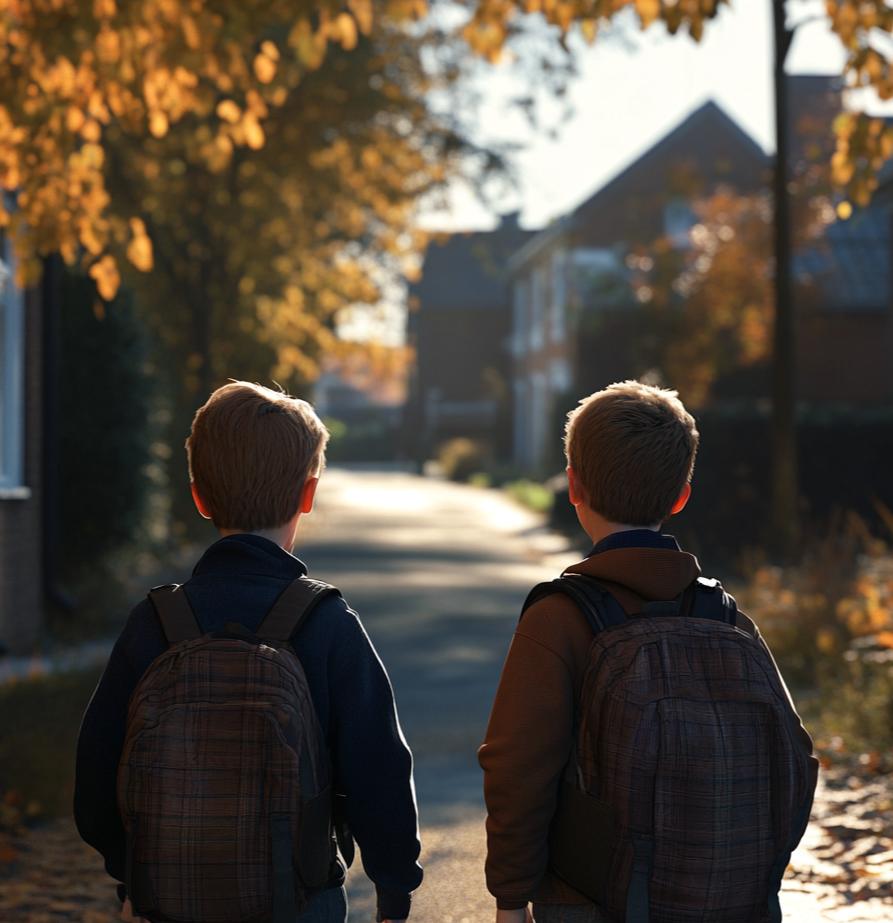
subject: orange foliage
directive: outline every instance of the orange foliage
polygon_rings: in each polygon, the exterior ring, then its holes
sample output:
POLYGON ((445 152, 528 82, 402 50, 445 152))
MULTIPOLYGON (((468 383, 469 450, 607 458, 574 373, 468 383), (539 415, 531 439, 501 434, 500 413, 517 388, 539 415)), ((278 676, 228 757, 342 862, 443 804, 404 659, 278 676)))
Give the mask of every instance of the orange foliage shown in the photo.
MULTIPOLYGON (((740 195, 729 186, 692 205, 698 221, 689 233, 690 246, 677 250, 666 239, 656 242, 652 255, 631 255, 628 264, 641 270, 633 277, 633 287, 639 301, 652 304, 662 324, 660 363, 672 386, 679 390, 687 404, 698 409, 708 401, 712 384, 720 374, 761 361, 770 355, 774 312, 774 296, 772 274, 772 203, 769 195, 740 195)), ((795 201, 795 243, 818 236, 825 225, 835 217, 827 197, 814 195, 795 201)), ((815 192, 815 177, 806 176, 800 180, 804 188, 815 192)))

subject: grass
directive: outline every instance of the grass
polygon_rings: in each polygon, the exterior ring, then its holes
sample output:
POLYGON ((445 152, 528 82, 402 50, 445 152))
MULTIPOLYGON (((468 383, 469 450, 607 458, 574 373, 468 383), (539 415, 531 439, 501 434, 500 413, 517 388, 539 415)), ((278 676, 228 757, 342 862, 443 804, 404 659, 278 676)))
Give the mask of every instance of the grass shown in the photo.
POLYGON ((551 509, 554 502, 554 496, 551 490, 543 484, 525 479, 508 482, 504 488, 516 501, 536 512, 547 512, 551 509))
POLYGON ((73 789, 75 749, 81 719, 101 673, 99 667, 84 671, 26 680, 0 688, 0 796, 0 826, 13 827, 26 817, 59 815, 70 810, 73 789))

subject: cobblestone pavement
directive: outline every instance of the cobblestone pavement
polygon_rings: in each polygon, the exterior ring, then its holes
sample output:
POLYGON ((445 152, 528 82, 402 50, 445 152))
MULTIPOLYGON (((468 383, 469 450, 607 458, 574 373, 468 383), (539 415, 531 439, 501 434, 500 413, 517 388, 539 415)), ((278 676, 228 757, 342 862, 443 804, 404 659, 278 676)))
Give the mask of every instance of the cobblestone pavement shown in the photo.
MULTIPOLYGON (((413 920, 419 923, 491 923, 495 909, 483 881, 484 832, 480 774, 475 757, 520 605, 530 585, 555 575, 573 557, 541 529, 539 520, 498 493, 395 473, 333 471, 324 474, 316 511, 307 519, 298 555, 308 563, 311 574, 337 584, 360 614, 392 677, 404 730, 415 754, 426 878, 414 901, 413 920)), ((823 779, 811 827, 787 874, 782 901, 786 920, 800 923, 893 920, 893 789, 887 779, 828 774, 823 779)), ((1 923, 106 923, 114 915, 114 892, 97 855, 78 841, 70 820, 60 820, 14 842, 0 840, 0 850, 17 850, 18 856, 0 882, 1 923)), ((372 888, 357 864, 349 877, 352 922, 374 919, 372 888)))

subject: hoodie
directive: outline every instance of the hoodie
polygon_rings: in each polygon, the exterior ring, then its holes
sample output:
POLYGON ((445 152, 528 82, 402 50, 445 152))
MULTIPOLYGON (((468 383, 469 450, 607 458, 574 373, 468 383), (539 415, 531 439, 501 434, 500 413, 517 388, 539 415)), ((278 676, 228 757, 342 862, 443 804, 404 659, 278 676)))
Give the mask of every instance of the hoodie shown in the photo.
MULTIPOLYGON (((593 634, 585 616, 568 596, 557 592, 529 607, 515 632, 500 681, 479 761, 484 771, 488 846, 486 865, 487 886, 499 909, 520 909, 532 901, 550 903, 590 903, 589 899, 548 871, 547 837, 556 806, 559 782, 574 745, 574 717, 593 634)), ((643 530, 612 534, 594 547, 589 557, 564 571, 595 577, 618 601, 628 616, 641 611, 645 602, 675 599, 702 573, 696 557, 680 550, 673 537, 643 530)), ((791 705, 795 727, 807 753, 812 753, 812 743, 791 705)), ((758 628, 740 611, 735 626, 759 639, 758 628)))

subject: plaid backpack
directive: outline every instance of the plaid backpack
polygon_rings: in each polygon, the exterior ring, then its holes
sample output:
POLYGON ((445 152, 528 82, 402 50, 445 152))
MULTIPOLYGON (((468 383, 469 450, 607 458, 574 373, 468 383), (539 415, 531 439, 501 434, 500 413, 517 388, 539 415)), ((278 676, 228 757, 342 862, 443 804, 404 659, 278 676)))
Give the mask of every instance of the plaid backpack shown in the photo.
POLYGON ((302 667, 288 642, 318 602, 337 591, 334 587, 302 577, 292 582, 278 598, 254 635, 239 623, 229 622, 222 631, 202 634, 182 587, 162 586, 149 592, 170 646, 147 670, 130 699, 125 742, 118 772, 117 796, 126 832, 126 889, 135 913, 157 923, 292 923, 305 907, 309 891, 325 885, 335 856, 331 820, 330 770, 325 745, 302 667))
POLYGON ((771 654, 755 637, 735 627, 737 606, 716 580, 699 579, 674 601, 648 603, 637 615, 627 617, 618 602, 592 578, 572 573, 533 589, 523 608, 557 591, 570 596, 582 610, 594 631, 576 715, 576 747, 563 778, 549 838, 550 869, 601 907, 614 923, 781 923, 778 893, 786 866, 808 823, 815 783, 815 762, 794 734, 796 718, 771 654))

